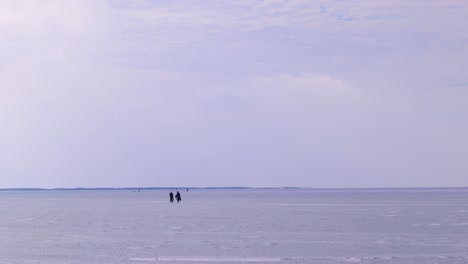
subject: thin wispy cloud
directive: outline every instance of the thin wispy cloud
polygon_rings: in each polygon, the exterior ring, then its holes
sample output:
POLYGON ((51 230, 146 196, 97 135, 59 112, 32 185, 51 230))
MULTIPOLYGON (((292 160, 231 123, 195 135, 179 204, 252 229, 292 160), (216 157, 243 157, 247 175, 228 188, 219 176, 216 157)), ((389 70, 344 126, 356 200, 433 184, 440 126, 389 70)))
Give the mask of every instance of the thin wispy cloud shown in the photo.
POLYGON ((376 186, 459 186, 468 184, 463 177, 468 171, 463 158, 468 148, 466 114, 468 93, 462 84, 467 83, 468 53, 467 4, 463 1, 272 1, 35 1, 0 1, 1 62, 0 67, 0 101, 1 185, 5 187, 148 186, 181 185, 208 186, 216 185, 357 187, 376 186))

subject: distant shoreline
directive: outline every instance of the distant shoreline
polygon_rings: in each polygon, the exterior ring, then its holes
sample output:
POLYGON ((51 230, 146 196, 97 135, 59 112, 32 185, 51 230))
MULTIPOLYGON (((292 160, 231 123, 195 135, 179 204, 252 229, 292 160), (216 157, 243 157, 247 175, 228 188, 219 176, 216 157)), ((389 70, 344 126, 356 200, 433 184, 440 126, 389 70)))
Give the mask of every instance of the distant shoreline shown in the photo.
POLYGON ((238 190, 261 189, 315 189, 311 187, 98 187, 90 188, 78 187, 76 188, 0 188, 0 191, 66 191, 99 190, 133 190, 137 191, 139 190, 143 191, 144 190, 171 190, 178 189, 185 190, 183 189, 196 190, 238 190))
POLYGON ((302 190, 333 191, 361 191, 384 190, 454 190, 468 190, 468 187, 379 187, 357 188, 326 188, 304 187, 102 187, 88 188, 78 187, 76 188, 0 188, 0 192, 3 191, 137 191, 160 190, 188 189, 191 190, 302 190))

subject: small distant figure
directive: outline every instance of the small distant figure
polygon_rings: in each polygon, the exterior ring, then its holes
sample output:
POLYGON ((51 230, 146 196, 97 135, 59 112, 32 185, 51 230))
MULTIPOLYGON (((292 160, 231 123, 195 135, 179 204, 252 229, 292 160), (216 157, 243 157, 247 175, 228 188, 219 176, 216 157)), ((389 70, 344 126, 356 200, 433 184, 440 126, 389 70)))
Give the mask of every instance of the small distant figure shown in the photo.
POLYGON ((189 190, 187 187, 186 191, 188 192, 189 190))
POLYGON ((177 201, 178 204, 181 200, 181 196, 178 190, 175 196, 177 201))
POLYGON ((171 191, 169 195, 170 199, 170 203, 173 203, 174 201, 174 195, 171 191))

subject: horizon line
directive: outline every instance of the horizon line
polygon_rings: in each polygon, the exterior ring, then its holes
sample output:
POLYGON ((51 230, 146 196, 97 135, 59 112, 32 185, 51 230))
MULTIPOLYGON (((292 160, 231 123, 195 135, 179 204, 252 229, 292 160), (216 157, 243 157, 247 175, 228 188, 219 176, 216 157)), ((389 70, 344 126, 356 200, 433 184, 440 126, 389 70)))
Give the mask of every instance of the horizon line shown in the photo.
POLYGON ((75 191, 84 190, 162 190, 185 189, 213 190, 230 189, 244 190, 253 189, 283 189, 322 190, 361 190, 380 189, 384 190, 399 189, 468 189, 468 186, 464 186, 452 187, 454 186, 444 187, 301 187, 293 186, 271 187, 266 186, 264 187, 236 186, 219 186, 203 187, 175 186, 165 186, 161 187, 67 187, 45 188, 28 187, 24 188, 23 187, 11 188, 0 188, 0 191, 59 191, 61 190, 66 191, 71 190, 69 191, 77 190, 75 191))

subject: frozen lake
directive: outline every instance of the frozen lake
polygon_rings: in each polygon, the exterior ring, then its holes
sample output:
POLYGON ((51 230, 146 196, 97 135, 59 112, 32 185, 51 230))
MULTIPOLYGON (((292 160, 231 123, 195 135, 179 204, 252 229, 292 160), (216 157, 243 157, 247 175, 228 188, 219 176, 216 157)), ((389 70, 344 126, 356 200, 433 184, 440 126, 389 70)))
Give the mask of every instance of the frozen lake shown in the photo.
POLYGON ((14 191, 0 191, 0 263, 235 263, 445 263, 468 263, 468 189, 363 190, 198 190, 182 191, 182 203, 169 204, 168 191, 14 191))

